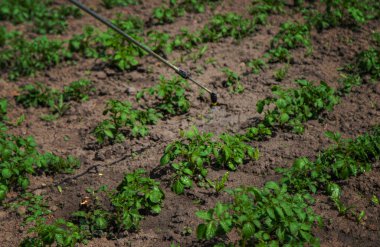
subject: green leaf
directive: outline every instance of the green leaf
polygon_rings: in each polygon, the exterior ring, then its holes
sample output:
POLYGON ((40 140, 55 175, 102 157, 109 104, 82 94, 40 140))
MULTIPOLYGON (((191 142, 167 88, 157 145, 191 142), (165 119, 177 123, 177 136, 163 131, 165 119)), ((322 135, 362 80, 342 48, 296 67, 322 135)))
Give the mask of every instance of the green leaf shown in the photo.
POLYGON ((2 177, 5 179, 9 179, 12 175, 12 173, 10 169, 5 168, 5 169, 2 170, 2 177))
POLYGON ((176 180, 172 186, 172 190, 177 194, 183 194, 184 192, 185 186, 179 181, 181 180, 176 180))
POLYGON ((206 233, 205 235, 207 240, 209 240, 213 238, 214 237, 215 237, 217 230, 217 226, 215 222, 210 222, 209 224, 208 222, 206 229, 206 233))
POLYGON ((211 214, 207 211, 197 211, 196 214, 197 217, 206 221, 210 221, 212 218, 211 214))
POLYGON ((249 222, 248 222, 244 224, 242 230, 243 236, 245 239, 249 239, 250 238, 254 235, 255 229, 253 224, 249 222))

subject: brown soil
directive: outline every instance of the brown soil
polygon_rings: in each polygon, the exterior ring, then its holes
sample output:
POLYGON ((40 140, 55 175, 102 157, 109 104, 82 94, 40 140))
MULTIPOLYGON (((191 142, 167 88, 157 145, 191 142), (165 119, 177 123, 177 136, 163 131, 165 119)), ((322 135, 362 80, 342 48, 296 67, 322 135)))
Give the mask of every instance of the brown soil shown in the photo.
MULTIPOLYGON (((199 91, 195 86, 189 94, 192 104, 190 113, 161 121, 151 128, 149 136, 99 148, 90 132, 103 117, 102 112, 107 99, 129 100, 136 103, 134 96, 136 91, 155 84, 160 74, 170 77, 173 73, 150 57, 142 58, 138 70, 130 72, 118 72, 106 67, 102 62, 90 59, 78 61, 75 65, 65 64, 41 73, 33 78, 22 78, 15 82, 0 80, 0 97, 7 97, 10 101, 10 118, 15 119, 22 114, 26 114, 26 122, 20 127, 11 129, 12 133, 34 136, 41 150, 53 152, 60 155, 74 155, 82 160, 82 167, 72 175, 59 175, 52 177, 32 177, 30 191, 47 197, 56 217, 67 217, 78 208, 87 187, 96 188, 104 184, 114 188, 122 179, 124 173, 143 168, 150 172, 152 177, 159 181, 166 195, 162 212, 157 216, 147 216, 142 222, 139 230, 117 240, 93 239, 87 246, 169 246, 172 242, 185 246, 207 246, 195 238, 196 226, 201 222, 195 215, 196 210, 211 208, 219 198, 212 195, 207 190, 196 188, 181 196, 175 195, 168 186, 168 177, 156 170, 165 145, 179 137, 179 131, 188 129, 194 125, 203 131, 240 133, 261 116, 255 109, 256 101, 270 95, 271 85, 294 87, 294 79, 303 78, 315 81, 324 81, 336 88, 339 75, 337 69, 350 62, 356 52, 368 47, 372 30, 379 31, 380 21, 372 22, 356 31, 340 28, 328 30, 320 34, 313 33, 313 55, 304 58, 302 49, 295 51, 295 59, 285 80, 279 83, 273 79, 273 72, 282 65, 274 64, 258 76, 248 73, 244 62, 261 56, 269 46, 269 42, 278 29, 279 24, 293 17, 284 15, 271 17, 268 25, 238 43, 230 39, 208 45, 208 50, 205 56, 195 63, 188 58, 182 66, 193 71, 201 71, 195 76, 218 92, 221 105, 211 108, 207 102, 199 100, 199 91), (16 95, 18 86, 39 81, 58 89, 80 78, 87 78, 95 83, 97 91, 87 102, 73 105, 68 114, 54 122, 44 122, 38 117, 48 109, 25 109, 15 104, 12 96, 16 95), (230 94, 222 87, 223 75, 219 69, 225 66, 240 73, 246 90, 240 95, 230 94), (205 63, 210 57, 216 60, 215 64, 205 63), (183 234, 187 227, 194 233, 190 235, 183 234), (63 192, 58 192, 57 185, 62 186, 63 192)), ((259 148, 261 156, 258 160, 239 167, 238 171, 230 173, 229 188, 245 185, 262 186, 266 181, 279 179, 274 168, 290 166, 295 158, 302 156, 313 158, 331 142, 323 135, 326 130, 339 131, 345 137, 354 137, 380 122, 380 84, 367 84, 355 89, 331 112, 326 113, 321 119, 307 122, 304 135, 280 132, 268 141, 251 143, 259 148)), ((373 171, 343 182, 343 202, 367 213, 363 222, 357 223, 355 218, 348 216, 339 216, 332 203, 324 195, 317 195, 316 212, 325 218, 325 226, 314 231, 321 240, 322 246, 378 246, 380 242, 380 206, 371 204, 372 195, 380 196, 380 170, 378 164, 373 171)), ((1 209, 0 214, 0 246, 17 246, 27 234, 27 229, 21 226, 21 217, 9 210, 1 209)), ((153 8, 159 5, 160 1, 145 1, 143 5, 106 10, 100 6, 99 1, 84 1, 110 18, 119 12, 136 15, 147 21, 153 8)), ((209 10, 203 14, 186 14, 173 24, 161 26, 156 28, 174 35, 181 27, 198 28, 208 21, 213 12, 209 10)), ((75 33, 80 33, 84 25, 102 26, 90 17, 84 15, 80 20, 70 20, 68 32, 58 38, 66 39, 75 33)), ((215 8, 215 12, 233 11, 248 16, 247 7, 251 1, 228 1, 215 8)), ((177 61, 185 54, 181 52, 174 52, 168 59, 177 61)), ((211 178, 219 177, 225 171, 211 171, 211 178)))

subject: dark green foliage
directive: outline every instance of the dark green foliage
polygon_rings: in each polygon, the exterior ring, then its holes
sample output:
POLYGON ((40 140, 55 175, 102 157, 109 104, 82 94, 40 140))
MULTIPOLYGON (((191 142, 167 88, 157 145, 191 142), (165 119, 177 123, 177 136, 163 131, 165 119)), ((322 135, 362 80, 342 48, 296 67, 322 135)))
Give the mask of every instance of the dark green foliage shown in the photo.
POLYGON ((165 79, 162 75, 158 84, 150 88, 145 89, 139 92, 136 97, 138 101, 139 100, 147 95, 154 96, 157 102, 154 107, 158 111, 165 115, 178 115, 183 114, 188 112, 190 107, 190 103, 185 94, 189 86, 186 80, 182 79, 178 77, 174 77, 171 79, 165 79))
POLYGON ((109 100, 103 113, 103 115, 109 114, 109 118, 103 121, 97 125, 93 132, 99 143, 103 143, 107 140, 119 142, 123 141, 125 139, 126 135, 134 137, 142 137, 147 135, 149 131, 147 125, 151 125, 156 123, 163 116, 155 110, 150 108, 146 110, 138 110, 133 108, 130 102, 123 102, 116 100, 109 100))
MULTIPOLYGON (((87 57, 100 58, 107 62, 110 65, 115 67, 120 70, 128 70, 136 67, 139 63, 137 58, 146 54, 142 49, 130 44, 119 34, 112 30, 108 30, 107 32, 102 32, 99 30, 87 27, 84 30, 83 34, 73 36, 73 37, 69 42, 69 47, 72 52, 78 52, 87 57)), ((130 17, 126 19, 120 17, 112 22, 139 42, 143 42, 143 38, 141 36, 143 33, 143 28, 144 24, 142 20, 136 17, 130 17)))
POLYGON ((261 123, 254 127, 248 128, 245 134, 244 135, 245 138, 250 141, 260 141, 265 139, 271 136, 272 134, 272 133, 271 129, 265 126, 265 125, 261 123))
POLYGON ((274 37, 271 42, 272 48, 276 48, 281 47, 288 49, 294 49, 298 47, 303 47, 307 48, 309 54, 312 50, 312 47, 309 28, 307 25, 296 23, 290 22, 286 22, 280 25, 280 30, 274 37))
POLYGON ((151 31, 149 32, 148 33, 148 43, 150 48, 155 52, 162 55, 166 56, 166 55, 171 53, 173 49, 171 43, 169 34, 156 31, 151 31))
POLYGON ((7 111, 8 101, 6 99, 0 98, 0 122, 5 121, 3 120, 7 120, 7 111))
POLYGON ((267 66, 266 62, 262 59, 258 58, 260 59, 253 59, 248 62, 248 64, 247 64, 253 74, 258 74, 267 67, 267 66))
POLYGON ((271 14, 276 14, 283 13, 284 11, 285 2, 282 0, 254 0, 250 9, 250 13, 254 19, 256 24, 266 24, 268 16, 271 14))
POLYGON ((48 69, 66 60, 71 58, 71 54, 63 46, 63 41, 51 40, 45 37, 38 37, 32 41, 28 41, 22 37, 13 38, 10 45, 1 50, 0 55, 0 69, 8 72, 9 79, 14 80, 21 76, 28 76, 33 75, 38 71, 48 69))
POLYGON ((369 75, 375 80, 376 80, 380 79, 380 49, 371 48, 369 49, 364 51, 358 54, 354 65, 354 72, 358 73, 360 76, 369 75))
POLYGON ((329 28, 339 26, 357 26, 366 22, 373 19, 379 18, 380 16, 379 7, 380 9, 380 2, 376 0, 365 0, 361 1, 351 0, 323 0, 321 1, 324 6, 324 10, 320 12, 316 8, 310 11, 306 12, 306 18, 310 25, 314 26, 320 31, 329 28))
POLYGON ((218 14, 214 15, 210 22, 201 30, 200 35, 202 42, 214 42, 218 41, 223 38, 230 37, 234 38, 235 40, 239 40, 251 34, 255 30, 255 26, 252 20, 246 19, 238 14, 232 13, 228 13, 226 14, 218 14))
POLYGON ((176 18, 183 15, 184 13, 184 9, 178 6, 176 0, 170 0, 169 2, 169 6, 161 6, 154 9, 152 15, 155 23, 158 24, 173 23, 176 18))
POLYGON ((380 127, 375 127, 370 132, 358 137, 355 139, 343 139, 340 134, 330 132, 326 132, 326 136, 336 143, 322 152, 318 157, 315 162, 310 161, 306 158, 301 158, 296 160, 291 168, 287 169, 278 169, 283 175, 282 182, 288 185, 290 191, 300 192, 305 191, 315 193, 320 189, 331 196, 333 192, 332 188, 336 188, 337 185, 332 185, 337 181, 344 180, 352 176, 356 176, 367 171, 371 170, 372 164, 380 159, 380 127))
POLYGON ((220 135, 217 141, 213 141, 213 133, 200 133, 195 127, 193 130, 180 133, 183 139, 172 143, 167 146, 163 155, 160 161, 161 165, 170 165, 174 172, 172 183, 172 189, 175 193, 180 194, 184 193, 184 190, 192 187, 194 182, 203 187, 214 187, 214 183, 207 178, 208 171, 206 167, 211 165, 218 168, 225 168, 231 170, 236 170, 238 166, 245 163, 249 159, 258 159, 258 150, 253 148, 242 141, 240 137, 226 134, 220 135))
POLYGON ((111 9, 116 6, 122 6, 137 5, 141 3, 140 0, 102 0, 102 4, 103 4, 105 8, 110 9, 111 9))
POLYGON ((103 187, 95 191, 90 191, 89 201, 85 201, 80 211, 73 213, 73 222, 80 226, 84 236, 89 239, 105 235, 110 237, 124 231, 133 231, 139 229, 139 224, 146 214, 160 214, 165 195, 159 186, 159 183, 146 176, 146 171, 139 169, 134 172, 125 175, 123 180, 118 186, 116 191, 108 191, 107 199, 111 205, 111 209, 108 211, 96 194, 106 189, 103 187))
POLYGON ((21 216, 23 217, 23 221, 22 225, 28 224, 52 213, 44 197, 39 195, 35 195, 31 193, 26 193, 20 195, 21 200, 11 204, 12 211, 13 210, 17 212, 17 211, 20 207, 24 207, 25 209, 25 213, 21 216))
POLYGON ((182 28, 180 34, 176 35, 171 43, 172 48, 175 49, 190 50, 195 47, 202 43, 202 38, 196 33, 191 33, 186 29, 182 28))
POLYGON ((218 201, 215 207, 206 211, 198 211, 196 215, 205 222, 197 226, 197 237, 200 239, 210 240, 218 236, 224 236, 235 229, 240 238, 240 246, 302 246, 306 244, 319 245, 318 239, 313 236, 312 232, 312 228, 316 221, 321 223, 321 218, 314 213, 312 209, 309 205, 310 196, 297 194, 293 195, 289 194, 285 185, 279 185, 274 182, 268 182, 262 189, 251 187, 246 188, 242 187, 228 191, 232 198, 231 202, 223 204, 218 201))
POLYGON ((264 124, 269 127, 279 126, 282 127, 290 126, 295 133, 302 133, 304 130, 303 122, 308 120, 317 118, 325 111, 331 111, 335 105, 339 102, 339 98, 333 89, 323 82, 316 86, 306 80, 299 80, 295 82, 299 85, 299 88, 286 89, 276 86, 272 88, 273 97, 268 97, 264 100, 260 100, 257 104, 257 109, 259 113, 262 113, 266 105, 274 105, 275 108, 265 111, 264 124))
POLYGON ((228 68, 223 68, 222 71, 225 75, 226 76, 226 80, 224 82, 225 86, 228 87, 230 92, 239 94, 243 92, 244 91, 244 87, 241 83, 240 80, 240 76, 236 73, 228 68))
POLYGON ((47 115, 42 118, 47 121, 51 121, 63 115, 70 107, 70 103, 65 103, 71 101, 84 101, 88 100, 90 94, 94 89, 90 81, 81 79, 77 81, 72 82, 69 86, 64 87, 63 92, 51 88, 42 83, 28 84, 21 87, 21 94, 16 97, 16 102, 22 105, 27 108, 30 107, 49 107, 51 112, 54 115, 47 115))
POLYGON ((69 16, 78 17, 81 15, 79 9, 75 7, 71 6, 63 5, 59 7, 52 7, 53 1, 49 0, 2 0, 0 3, 0 20, 6 20, 10 21, 15 24, 18 24, 26 22, 33 22, 35 31, 40 34, 45 34, 49 33, 58 34, 62 33, 67 27, 67 22, 66 20, 69 16))
POLYGON ((80 79, 80 80, 72 82, 69 86, 65 86, 63 92, 63 97, 65 101, 76 101, 78 102, 83 101, 87 101, 89 98, 89 93, 93 92, 95 90, 91 81, 83 79, 80 79))
POLYGON ((1 172, 0 183, 0 201, 5 198, 7 191, 14 187, 18 187, 24 190, 29 186, 29 180, 28 175, 36 175, 42 172, 49 174, 58 173, 71 173, 76 168, 80 166, 80 161, 71 156, 64 158, 59 157, 47 152, 43 154, 37 151, 37 145, 33 137, 29 137, 25 138, 5 133, 7 129, 3 126, 1 126, 0 135, 0 161, 1 159, 0 168, 1 172))
POLYGON ((41 218, 36 221, 36 225, 29 230, 29 232, 33 233, 37 236, 33 237, 28 237, 21 242, 20 247, 37 247, 50 246, 54 244, 59 247, 75 247, 79 243, 83 242, 83 237, 79 227, 74 224, 63 219, 59 219, 50 224, 47 223, 45 218, 41 218))
POLYGON ((138 228, 139 223, 144 217, 139 213, 143 211, 158 214, 161 212, 162 202, 164 198, 164 193, 159 187, 159 183, 145 176, 146 171, 139 169, 133 173, 127 174, 117 188, 117 192, 111 197, 112 204, 115 209, 116 224, 121 228, 127 230, 133 230, 138 228))

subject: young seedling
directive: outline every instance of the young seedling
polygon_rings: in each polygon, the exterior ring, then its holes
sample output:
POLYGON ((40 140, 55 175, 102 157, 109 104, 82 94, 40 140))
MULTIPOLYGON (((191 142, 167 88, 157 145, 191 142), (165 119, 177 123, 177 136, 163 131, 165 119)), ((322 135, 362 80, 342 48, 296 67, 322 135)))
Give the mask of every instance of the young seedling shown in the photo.
POLYGON ((241 84, 239 75, 233 71, 228 68, 223 68, 222 71, 225 74, 226 78, 225 82, 224 83, 226 87, 228 87, 230 92, 239 94, 243 92, 244 90, 244 86, 241 84))

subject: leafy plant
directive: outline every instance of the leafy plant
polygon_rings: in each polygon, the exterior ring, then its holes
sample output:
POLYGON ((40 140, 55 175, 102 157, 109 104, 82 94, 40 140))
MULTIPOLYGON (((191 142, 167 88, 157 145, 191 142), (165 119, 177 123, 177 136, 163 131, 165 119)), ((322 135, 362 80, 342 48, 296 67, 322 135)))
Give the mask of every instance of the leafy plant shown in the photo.
POLYGON ((183 15, 184 13, 184 9, 179 6, 178 7, 177 0, 169 0, 169 6, 163 6, 157 7, 153 9, 153 13, 152 15, 155 22, 157 24, 173 23, 176 18, 183 15))
POLYGON ((222 70, 227 78, 225 82, 224 81, 225 86, 229 88, 230 92, 235 93, 242 93, 244 90, 244 86, 241 84, 239 75, 233 71, 226 67, 227 68, 223 68, 222 70))
POLYGON ((206 211, 199 211, 195 214, 205 222, 197 226, 197 237, 200 239, 210 240, 218 236, 223 236, 235 229, 240 236, 240 246, 269 246, 309 244, 318 245, 319 241, 312 235, 312 226, 317 222, 321 225, 321 218, 314 213, 311 207, 308 206, 311 196, 298 194, 292 195, 288 193, 286 185, 279 185, 274 182, 268 182, 262 189, 251 187, 246 188, 242 187, 228 191, 232 198, 232 202, 224 204, 217 202, 215 207, 206 211))
POLYGON ((161 165, 170 165, 174 173, 172 180, 172 189, 176 194, 183 194, 185 189, 192 188, 194 180, 200 187, 215 187, 213 182, 207 178, 208 171, 206 165, 212 165, 218 168, 226 168, 230 170, 236 170, 238 166, 242 164, 248 159, 258 159, 258 150, 244 143, 239 137, 226 134, 219 136, 218 141, 212 141, 213 133, 200 133, 195 127, 187 132, 181 132, 182 140, 176 141, 166 146, 164 153, 160 161, 161 165))
POLYGON ((148 33, 148 43, 150 47, 153 51, 157 53, 162 54, 165 56, 168 54, 169 54, 172 52, 173 48, 169 40, 170 38, 169 34, 164 33, 156 31, 151 31, 149 32, 148 33))
POLYGON ((214 15, 210 22, 204 26, 202 30, 200 31, 200 35, 202 42, 214 42, 218 41, 223 38, 230 37, 234 38, 235 40, 239 40, 243 38, 252 33, 255 29, 255 25, 250 19, 246 19, 239 15, 231 12, 226 14, 218 14, 214 15))
POLYGON ((283 127, 290 126, 294 132, 301 133, 304 131, 304 127, 302 123, 310 119, 316 119, 325 111, 331 111, 335 105, 339 102, 339 98, 333 89, 323 82, 316 86, 306 80, 297 80, 296 83, 300 86, 296 89, 283 89, 278 86, 273 87, 272 90, 274 97, 268 97, 265 99, 257 102, 257 112, 262 113, 265 106, 273 104, 274 108, 266 111, 263 123, 268 127, 278 126, 283 127))
POLYGON ((146 110, 139 110, 133 109, 130 102, 123 102, 116 100, 109 100, 103 113, 103 115, 109 114, 110 118, 103 121, 93 130, 93 133, 97 139, 99 143, 103 143, 107 140, 119 142, 124 140, 126 136, 123 132, 123 128, 127 128, 130 135, 134 137, 146 136, 148 133, 148 129, 147 125, 155 124, 162 116, 161 114, 156 112, 156 110, 150 108, 146 110))
POLYGON ((269 136, 273 135, 271 129, 267 127, 262 123, 261 123, 254 127, 248 128, 245 134, 244 133, 244 138, 247 138, 247 140, 252 141, 259 141, 263 140, 269 136))
POLYGON ((3 120, 7 120, 7 109, 8 101, 6 99, 0 98, 0 122, 5 121, 3 120))
POLYGON ((111 9, 116 6, 123 6, 136 5, 140 4, 140 0, 102 0, 102 3, 105 8, 110 9, 111 9))
POLYGON ((0 168, 1 173, 0 182, 0 201, 4 199, 8 191, 12 188, 18 187, 24 190, 29 186, 29 180, 28 175, 36 175, 43 172, 48 174, 61 173, 69 173, 80 166, 79 160, 71 156, 64 158, 56 156, 49 152, 41 153, 37 151, 37 145, 33 137, 28 137, 26 138, 20 137, 6 133, 6 129, 3 125, 0 134, 0 161, 1 159, 0 168))
POLYGON ((116 223, 118 227, 126 230, 137 229, 140 221, 143 217, 139 213, 143 211, 158 214, 161 212, 162 202, 165 196, 163 192, 159 187, 159 183, 149 178, 144 176, 146 172, 142 169, 139 169, 134 172, 126 175, 121 183, 117 188, 117 192, 111 197, 112 204, 115 209, 116 219, 116 223))
POLYGON ((45 37, 38 37, 30 42, 22 37, 18 37, 13 40, 11 45, 4 48, 0 54, 0 69, 8 72, 9 79, 14 80, 21 76, 29 76, 33 75, 38 71, 47 69, 53 67, 62 62, 71 58, 71 53, 63 47, 63 41, 51 40, 45 37))
POLYGON ((180 30, 180 34, 176 35, 171 43, 172 48, 175 49, 190 50, 195 47, 201 43, 202 43, 202 38, 196 33, 194 34, 189 32, 187 29, 183 28, 180 30))
POLYGON ((262 59, 258 58, 260 59, 253 59, 248 62, 248 64, 247 64, 253 74, 258 74, 267 67, 267 66, 266 62, 262 59))
POLYGON ((90 197, 86 197, 82 205, 81 210, 73 213, 73 222, 80 226, 85 236, 89 239, 96 237, 100 237, 104 235, 111 236, 120 232, 137 230, 140 222, 146 213, 156 214, 160 213, 165 195, 159 187, 159 183, 145 176, 146 171, 141 168, 132 173, 125 174, 123 181, 118 186, 116 191, 108 191, 106 187, 102 186, 97 190, 86 190, 90 193, 90 197), (109 211, 98 197, 97 193, 107 191, 107 199, 113 208, 109 211))
POLYGON ((282 182, 288 185, 289 189, 296 192, 307 191, 315 193, 320 189, 332 197, 333 200, 339 198, 340 194, 340 187, 334 182, 344 180, 352 176, 356 176, 371 169, 371 164, 380 159, 380 129, 377 125, 372 131, 354 139, 342 139, 339 133, 326 132, 326 136, 335 142, 335 144, 323 151, 313 163, 306 158, 297 159, 291 168, 287 169, 278 169, 283 175, 282 182))
POLYGON ((153 107, 164 115, 179 115, 188 112, 190 107, 190 103, 185 94, 188 87, 187 81, 178 77, 174 77, 169 80, 162 76, 160 76, 160 83, 150 88, 145 89, 139 92, 136 97, 138 101, 139 100, 147 95, 155 96, 158 102, 153 107))
POLYGON ((59 247, 73 247, 77 244, 83 242, 83 237, 81 232, 79 228, 74 224, 63 219, 59 219, 55 221, 51 224, 47 224, 45 218, 41 218, 37 220, 37 221, 35 226, 29 229, 29 233, 33 233, 37 236, 33 237, 28 237, 21 242, 20 246, 23 247, 48 246, 54 244, 59 247))
POLYGON ((282 47, 288 49, 294 49, 298 47, 305 47, 307 50, 307 54, 311 54, 312 50, 312 46, 309 27, 304 24, 295 23, 291 22, 286 22, 280 25, 280 30, 274 37, 271 42, 271 47, 274 48, 282 47))
POLYGON ((63 97, 65 101, 87 101, 89 98, 89 94, 95 90, 91 81, 84 79, 80 79, 80 80, 72 82, 69 86, 64 87, 63 93, 63 97))
POLYGON ((250 8, 250 13, 253 17, 255 21, 256 24, 266 24, 268 16, 271 14, 277 14, 282 13, 284 12, 285 2, 281 0, 254 0, 253 2, 252 0, 252 5, 250 8))
POLYGON ((288 72, 289 66, 290 65, 286 65, 282 67, 275 71, 274 76, 275 80, 279 82, 280 82, 285 79, 286 76, 288 72))
POLYGON ((357 26, 366 22, 372 19, 378 18, 379 14, 378 10, 380 6, 379 2, 375 0, 367 0, 360 2, 353 0, 324 0, 321 1, 325 8, 321 11, 314 9, 311 11, 307 11, 305 17, 310 25, 315 26, 317 30, 321 31, 328 28, 339 26, 357 26))
POLYGON ((62 33, 67 27, 67 23, 66 19, 70 16, 77 17, 81 16, 80 12, 78 8, 72 6, 62 5, 60 7, 56 8, 51 5, 53 1, 49 0, 40 0, 36 1, 26 0, 3 0, 0 4, 0 20, 6 20, 10 21, 15 24, 18 24, 26 22, 31 21, 33 22, 35 31, 40 34, 45 34, 49 33, 58 34, 62 33))

